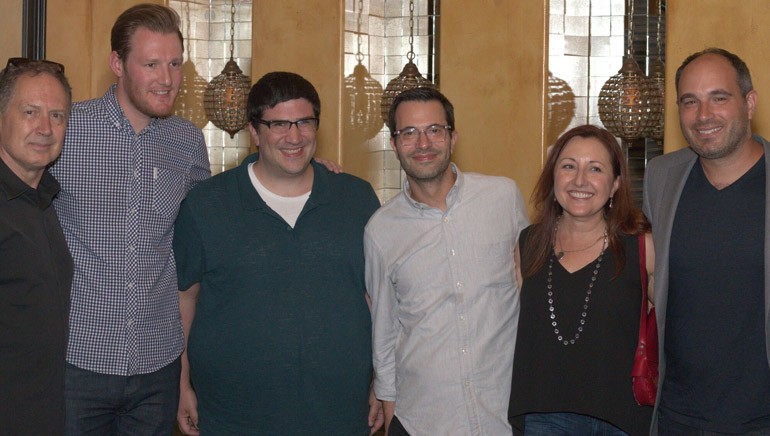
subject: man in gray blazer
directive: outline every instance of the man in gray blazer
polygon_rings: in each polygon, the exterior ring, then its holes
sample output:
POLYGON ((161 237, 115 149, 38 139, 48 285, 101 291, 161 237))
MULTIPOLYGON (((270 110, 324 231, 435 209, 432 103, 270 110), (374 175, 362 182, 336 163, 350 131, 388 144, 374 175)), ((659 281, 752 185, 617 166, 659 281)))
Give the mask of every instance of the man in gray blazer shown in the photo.
POLYGON ((764 138, 752 134, 750 123, 758 98, 745 63, 735 55, 722 49, 712 48, 692 55, 685 60, 676 73, 677 100, 681 129, 690 147, 651 160, 644 182, 644 210, 652 225, 656 252, 654 289, 659 328, 660 376, 657 405, 651 433, 663 435, 738 433, 743 434, 770 434, 770 215, 770 180, 766 176, 770 144, 764 138))

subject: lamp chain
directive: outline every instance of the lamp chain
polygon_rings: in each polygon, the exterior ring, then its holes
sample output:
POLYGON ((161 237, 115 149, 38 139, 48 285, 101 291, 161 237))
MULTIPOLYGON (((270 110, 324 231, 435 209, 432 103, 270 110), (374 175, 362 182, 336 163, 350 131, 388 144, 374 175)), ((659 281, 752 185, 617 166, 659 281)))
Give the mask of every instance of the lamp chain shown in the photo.
POLYGON ((234 4, 234 0, 231 0, 231 15, 230 44, 230 48, 231 60, 233 60, 234 46, 234 39, 235 29, 234 31, 235 25, 234 26, 235 20, 235 12, 236 10, 234 4))
POLYGON ((658 13, 656 31, 656 35, 657 55, 659 59, 662 59, 661 33, 662 10, 662 6, 663 0, 658 0, 658 13))
POLYGON ((410 62, 415 58, 414 47, 414 0, 410 0, 409 7, 410 16, 409 23, 410 32, 409 36, 409 40, 410 50, 407 54, 407 57, 410 62))
POLYGON ((634 5, 634 0, 629 0, 628 3, 629 16, 628 17, 628 26, 627 49, 627 55, 632 57, 633 53, 633 27, 634 5))
POLYGON ((358 44, 357 51, 355 58, 359 64, 363 62, 364 56, 361 49, 363 40, 361 31, 362 23, 363 4, 363 0, 359 0, 358 5, 357 28, 357 46, 358 44))

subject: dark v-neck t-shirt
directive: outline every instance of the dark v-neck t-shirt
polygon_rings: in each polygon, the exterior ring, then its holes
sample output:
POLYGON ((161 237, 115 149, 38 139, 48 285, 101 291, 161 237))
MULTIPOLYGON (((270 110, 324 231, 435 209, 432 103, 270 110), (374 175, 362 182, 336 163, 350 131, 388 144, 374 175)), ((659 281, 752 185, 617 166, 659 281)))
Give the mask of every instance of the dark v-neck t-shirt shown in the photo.
POLYGON ((670 245, 668 300, 666 315, 665 343, 666 369, 660 407, 666 417, 686 425, 715 432, 738 433, 770 426, 770 374, 765 347, 764 289, 765 159, 761 158, 750 170, 728 187, 718 190, 708 181, 700 164, 695 164, 687 180, 677 207, 670 245))

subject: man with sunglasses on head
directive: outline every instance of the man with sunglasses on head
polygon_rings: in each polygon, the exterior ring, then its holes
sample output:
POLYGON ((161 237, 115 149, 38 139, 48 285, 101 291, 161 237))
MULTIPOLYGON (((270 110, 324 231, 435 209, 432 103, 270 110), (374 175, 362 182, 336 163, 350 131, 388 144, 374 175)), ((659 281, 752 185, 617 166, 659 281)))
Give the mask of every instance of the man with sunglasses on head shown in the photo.
POLYGON ((182 80, 183 47, 178 15, 171 9, 157 4, 139 4, 124 11, 112 25, 109 67, 118 79, 102 97, 74 104, 62 156, 51 169, 63 188, 54 203, 75 264, 72 292, 66 375, 66 434, 73 436, 117 434, 170 435, 176 420, 179 378, 184 340, 179 312, 175 262, 172 251, 173 226, 181 201, 193 185, 210 176, 208 155, 201 131, 190 122, 173 116, 173 105, 182 80))
POLYGON ((67 339, 67 317, 72 276, 72 261, 52 201, 59 190, 59 184, 45 168, 60 155, 70 111, 71 90, 61 65, 51 62, 12 58, 0 75, 0 393, 0 435, 61 435, 64 429, 64 376, 67 339))
POLYGON ((298 74, 286 72, 267 73, 252 87, 248 100, 249 132, 259 151, 236 168, 216 176, 194 188, 183 202, 175 228, 174 245, 180 289, 180 305, 188 346, 183 358, 178 424, 185 434, 331 435, 360 436, 376 431, 383 421, 377 401, 369 397, 371 374, 371 323, 365 297, 363 245, 363 227, 380 204, 370 184, 350 175, 333 173, 314 161, 321 102, 313 85, 298 74))
POLYGON ((391 144, 406 175, 401 194, 393 198, 374 214, 365 230, 366 284, 372 300, 374 383, 375 396, 383 402, 388 435, 511 435, 507 415, 519 303, 518 287, 515 278, 514 249, 519 233, 528 223, 523 198, 515 182, 509 179, 462 172, 450 160, 458 138, 454 125, 454 107, 443 94, 431 88, 418 88, 403 92, 395 98, 389 112, 388 126, 391 132, 391 144))

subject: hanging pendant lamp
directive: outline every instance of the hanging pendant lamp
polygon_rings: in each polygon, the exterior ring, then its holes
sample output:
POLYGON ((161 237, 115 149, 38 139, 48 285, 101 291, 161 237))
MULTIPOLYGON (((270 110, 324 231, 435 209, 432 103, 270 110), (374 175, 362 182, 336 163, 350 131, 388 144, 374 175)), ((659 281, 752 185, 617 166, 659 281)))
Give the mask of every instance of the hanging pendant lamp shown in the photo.
POLYGON ((410 10, 410 16, 409 25, 410 31, 409 38, 410 50, 407 54, 408 61, 399 75, 389 82, 383 94, 381 105, 381 111, 383 122, 388 123, 388 114, 394 99, 402 92, 409 89, 425 87, 437 89, 436 85, 422 76, 417 67, 412 61, 415 57, 414 48, 414 0, 410 0, 409 6, 410 10))
POLYGON ((344 79, 345 84, 346 96, 344 103, 344 112, 348 130, 360 134, 364 140, 371 139, 381 130, 383 123, 379 112, 383 90, 379 82, 371 77, 363 63, 364 57, 362 50, 363 37, 361 32, 362 22, 363 0, 359 0, 358 5, 357 28, 357 52, 355 56, 358 63, 354 68, 353 73, 344 79))
POLYGON ((215 126, 229 133, 231 139, 239 131, 243 129, 248 123, 246 107, 247 100, 250 89, 250 78, 243 73, 234 60, 233 54, 234 50, 234 35, 235 11, 234 0, 231 0, 230 59, 226 64, 222 72, 209 83, 204 96, 204 105, 206 114, 215 126))
POLYGON ((175 101, 174 114, 190 121, 199 128, 203 128, 208 122, 203 103, 204 95, 208 84, 206 80, 198 74, 196 67, 191 58, 190 36, 190 6, 188 1, 185 5, 185 14, 187 53, 187 59, 182 66, 182 82, 175 101))
POLYGON ((626 141, 632 141, 642 138, 647 131, 658 122, 662 108, 662 98, 655 83, 644 74, 632 55, 633 29, 633 0, 629 0, 627 51, 623 59, 623 65, 617 74, 609 78, 602 87, 598 101, 600 119, 607 130, 626 141))

